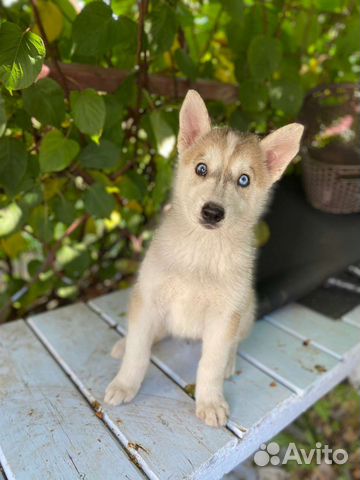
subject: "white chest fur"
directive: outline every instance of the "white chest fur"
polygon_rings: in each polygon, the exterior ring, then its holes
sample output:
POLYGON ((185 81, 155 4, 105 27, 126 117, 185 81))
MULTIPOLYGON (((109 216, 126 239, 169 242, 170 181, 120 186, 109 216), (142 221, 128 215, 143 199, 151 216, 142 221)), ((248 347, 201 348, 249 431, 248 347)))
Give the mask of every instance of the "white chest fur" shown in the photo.
POLYGON ((195 339, 201 338, 206 324, 211 321, 220 322, 225 321, 235 312, 239 310, 248 297, 251 286, 253 251, 248 240, 246 244, 235 243, 235 239, 226 242, 221 238, 200 233, 191 235, 170 233, 163 224, 166 236, 162 230, 151 246, 142 265, 139 281, 141 285, 141 290, 146 293, 148 301, 154 301, 159 315, 163 320, 166 329, 171 335, 195 339))

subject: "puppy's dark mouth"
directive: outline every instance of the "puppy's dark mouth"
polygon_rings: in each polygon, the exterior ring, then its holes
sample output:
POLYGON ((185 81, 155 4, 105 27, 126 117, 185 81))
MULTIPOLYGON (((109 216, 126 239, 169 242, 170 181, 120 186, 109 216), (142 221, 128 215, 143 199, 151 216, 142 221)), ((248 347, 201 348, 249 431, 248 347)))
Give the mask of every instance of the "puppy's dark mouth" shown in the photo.
POLYGON ((220 227, 220 224, 218 223, 210 223, 206 222, 201 219, 200 218, 199 223, 205 228, 211 230, 216 229, 220 227))

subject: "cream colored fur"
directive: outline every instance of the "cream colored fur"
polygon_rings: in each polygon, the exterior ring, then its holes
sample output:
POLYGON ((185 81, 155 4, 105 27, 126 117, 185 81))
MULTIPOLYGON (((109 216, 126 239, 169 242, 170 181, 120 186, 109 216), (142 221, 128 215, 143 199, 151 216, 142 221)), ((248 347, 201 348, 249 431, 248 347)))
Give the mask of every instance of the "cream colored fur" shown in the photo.
POLYGON ((178 142, 179 158, 170 210, 166 213, 141 266, 129 307, 129 327, 126 342, 120 341, 114 346, 112 354, 116 357, 124 356, 120 370, 106 390, 105 401, 113 405, 131 401, 138 392, 147 370, 153 343, 169 335, 202 340, 203 344, 196 382, 196 414, 210 426, 225 425, 230 410, 223 394, 223 380, 234 373, 237 345, 250 332, 255 316, 255 297, 253 289, 253 271, 256 251, 255 247, 254 228, 267 203, 272 186, 298 151, 303 128, 300 124, 291 124, 276 131, 261 141, 255 135, 243 135, 227 129, 212 128, 204 102, 195 91, 188 91, 180 113, 180 128, 178 142), (203 204, 210 201, 223 205, 226 215, 217 228, 207 229, 199 221, 203 204), (197 163, 206 163, 209 173, 203 178, 195 174, 197 163), (250 185, 242 189, 236 182, 243 173, 250 175, 250 185))

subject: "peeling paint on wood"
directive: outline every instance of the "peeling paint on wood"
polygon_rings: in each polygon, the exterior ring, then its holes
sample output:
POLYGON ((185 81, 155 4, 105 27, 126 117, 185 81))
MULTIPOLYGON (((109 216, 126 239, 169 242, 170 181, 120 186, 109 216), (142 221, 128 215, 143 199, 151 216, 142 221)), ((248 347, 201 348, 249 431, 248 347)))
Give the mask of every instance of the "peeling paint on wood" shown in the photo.
MULTIPOLYGON (((103 389, 117 369, 117 364, 108 354, 113 344, 126 329, 126 299, 128 292, 117 292, 92 301, 91 305, 107 323, 81 303, 34 317, 28 322, 38 337, 37 339, 21 321, 0 327, 0 409, 8 396, 16 400, 7 404, 9 416, 0 415, 0 459, 9 480, 19 479, 42 478, 131 479, 142 478, 140 467, 151 480, 184 478, 196 480, 217 480, 256 451, 261 443, 266 442, 349 374, 360 363, 360 341, 354 345, 341 343, 343 350, 332 350, 324 335, 315 339, 313 329, 308 335, 302 321, 299 330, 289 308, 285 326, 277 325, 270 319, 257 323, 251 336, 240 348, 235 375, 225 382, 225 392, 232 410, 228 427, 243 440, 237 440, 229 431, 210 429, 197 420, 194 414, 194 401, 185 391, 192 393, 200 351, 200 344, 167 339, 154 348, 151 367, 141 392, 133 404, 117 407, 102 406, 103 389), (7 371, 3 368, 4 349, 1 342, 8 328, 20 329, 6 347, 7 371), (16 445, 22 444, 20 459, 16 448, 8 448, 14 435, 16 445), (116 470, 123 461, 130 473, 120 474, 116 470), (48 414, 39 422, 39 405, 48 414), (9 391, 8 382, 13 375, 17 382, 9 391), (21 464, 35 473, 23 475, 21 464), (9 435, 4 436, 2 426, 7 421, 9 435), (104 460, 111 471, 104 474, 104 460), (79 460, 75 446, 82 452, 79 460), (30 442, 28 432, 40 433, 31 436, 30 442), (13 465, 21 469, 14 472, 13 465), (51 354, 46 351, 39 338, 51 354)), ((360 309, 356 309, 342 319, 345 330, 350 325, 360 332, 360 309)), ((321 325, 315 320, 315 331, 321 325)))
POLYGON ((51 479, 76 479, 117 478, 140 479, 144 476, 129 463, 126 455, 109 431, 92 413, 89 405, 23 321, 20 320, 1 326, 0 334, 0 459, 8 479, 27 480, 32 478, 51 479))
POLYGON ((154 365, 150 367, 143 386, 135 400, 129 404, 113 407, 103 404, 103 397, 106 386, 117 372, 119 362, 110 357, 109 352, 119 337, 117 332, 109 328, 104 321, 84 304, 77 304, 34 317, 28 321, 61 364, 70 374, 72 379, 97 409, 102 408, 103 419, 148 475, 152 478, 164 478, 165 472, 171 472, 171 478, 176 479, 185 478, 204 467, 211 461, 215 463, 221 459, 224 452, 230 451, 238 443, 238 439, 225 429, 215 429, 207 426, 195 417, 195 403, 173 382, 154 365), (115 420, 121 418, 121 425, 115 420), (158 420, 161 414, 163 421, 158 420), (143 448, 133 448, 139 445, 143 448))
POLYGON ((299 304, 292 304, 278 310, 267 316, 266 320, 274 325, 303 340, 303 346, 311 345, 310 344, 335 357, 341 359, 345 354, 349 354, 353 348, 357 348, 360 342, 360 330, 354 326, 343 322, 333 320, 321 314, 299 304))
POLYGON ((277 327, 266 321, 261 321, 256 324, 250 337, 243 342, 240 346, 240 355, 247 359, 255 365, 269 372, 279 382, 289 387, 296 393, 303 394, 304 391, 311 388, 317 381, 322 372, 329 370, 337 365, 338 360, 329 354, 317 348, 312 345, 304 346, 302 340, 277 327), (315 365, 322 365, 321 372, 315 365))

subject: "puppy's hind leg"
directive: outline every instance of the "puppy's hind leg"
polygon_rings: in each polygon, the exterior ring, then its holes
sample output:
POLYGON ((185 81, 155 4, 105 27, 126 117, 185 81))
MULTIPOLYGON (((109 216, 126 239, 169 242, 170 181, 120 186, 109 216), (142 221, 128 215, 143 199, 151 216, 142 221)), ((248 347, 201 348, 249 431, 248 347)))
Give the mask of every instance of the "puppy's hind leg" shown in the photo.
POLYGON ((131 300, 129 312, 129 324, 123 361, 120 370, 113 380, 108 386, 105 393, 105 402, 112 405, 129 402, 134 398, 138 391, 144 378, 150 360, 151 348, 160 319, 154 306, 145 304, 141 295, 138 290, 134 290, 133 296, 131 300))

